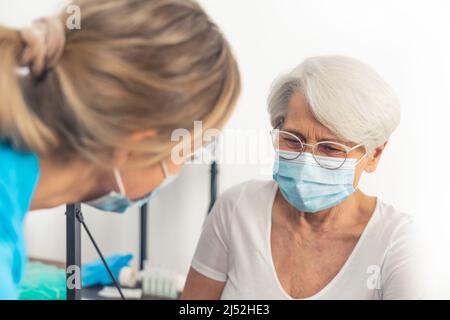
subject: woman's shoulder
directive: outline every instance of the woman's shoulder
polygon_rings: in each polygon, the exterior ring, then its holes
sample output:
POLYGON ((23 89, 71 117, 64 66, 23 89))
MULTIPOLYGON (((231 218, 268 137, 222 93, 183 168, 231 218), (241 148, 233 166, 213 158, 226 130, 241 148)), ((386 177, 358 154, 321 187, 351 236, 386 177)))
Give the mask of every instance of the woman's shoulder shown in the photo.
POLYGON ((0 297, 8 298, 16 298, 18 282, 22 276, 24 268, 24 245, 23 224, 24 216, 28 211, 32 196, 38 179, 39 167, 37 156, 31 153, 19 152, 15 150, 8 144, 0 142, 0 225, 3 232, 0 232, 0 282, 4 285, 0 293, 0 297))
POLYGON ((390 225, 394 227, 399 225, 406 224, 414 223, 414 217, 410 214, 400 210, 391 204, 387 203, 382 200, 378 199, 377 202, 377 213, 381 222, 386 225, 390 225))
POLYGON ((427 265, 431 257, 426 247, 425 242, 424 234, 421 226, 415 216, 404 212, 387 203, 380 203, 379 214, 380 218, 379 230, 384 230, 385 242, 376 237, 376 240, 379 245, 385 245, 384 250, 383 260, 381 264, 381 283, 383 299, 421 299, 431 294, 428 280, 430 276, 427 265))
POLYGON ((390 204, 378 199, 374 220, 376 220, 373 228, 389 242, 392 243, 396 241, 396 239, 402 238, 417 237, 419 232, 418 226, 414 216, 398 209, 390 204))
POLYGON ((4 206, 9 203, 16 208, 20 208, 24 213, 28 210, 27 206, 29 203, 37 183, 39 175, 39 163, 38 158, 35 154, 27 152, 16 151, 8 144, 4 142, 0 142, 0 199, 4 206))
POLYGON ((227 190, 220 194, 213 210, 213 212, 218 211, 227 218, 231 218, 233 216, 239 215, 239 212, 244 212, 246 217, 250 217, 251 212, 260 212, 268 207, 276 191, 277 186, 275 182, 271 180, 250 180, 233 186, 227 189, 227 190))
POLYGON ((10 178, 12 176, 10 174, 12 170, 15 170, 26 175, 38 172, 39 168, 37 155, 31 152, 17 151, 8 143, 0 141, 0 179, 10 178))

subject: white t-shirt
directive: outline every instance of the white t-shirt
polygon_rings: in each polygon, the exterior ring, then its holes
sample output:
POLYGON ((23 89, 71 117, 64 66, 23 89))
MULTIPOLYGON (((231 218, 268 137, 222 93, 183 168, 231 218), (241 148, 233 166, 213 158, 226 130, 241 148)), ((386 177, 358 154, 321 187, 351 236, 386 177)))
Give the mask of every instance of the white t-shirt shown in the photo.
MULTIPOLYGON (((272 257, 270 236, 273 204, 278 187, 274 181, 249 181, 230 189, 221 195, 207 220, 192 262, 192 268, 210 279, 226 282, 221 299, 292 299, 282 287, 276 273, 272 257)), ((420 299, 424 297, 424 289, 420 266, 420 257, 416 254, 414 224, 411 217, 378 200, 376 208, 354 249, 339 272, 325 287, 307 299, 420 299)))

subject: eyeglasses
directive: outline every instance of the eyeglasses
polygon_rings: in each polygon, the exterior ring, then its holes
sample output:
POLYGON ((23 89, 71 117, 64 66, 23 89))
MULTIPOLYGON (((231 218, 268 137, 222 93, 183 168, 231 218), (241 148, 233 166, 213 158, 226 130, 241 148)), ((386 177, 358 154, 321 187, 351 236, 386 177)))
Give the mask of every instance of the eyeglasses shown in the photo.
POLYGON ((315 161, 322 167, 331 170, 335 170, 341 168, 347 160, 349 153, 363 146, 362 143, 353 147, 350 147, 340 143, 329 141, 325 141, 319 142, 313 145, 305 143, 297 136, 289 132, 277 129, 271 130, 271 133, 273 146, 280 157, 286 160, 295 160, 305 151, 307 147, 311 147, 311 152, 315 161), (320 157, 332 157, 335 161, 330 161, 320 157), (278 153, 281 151, 289 151, 289 154, 285 153, 278 153))

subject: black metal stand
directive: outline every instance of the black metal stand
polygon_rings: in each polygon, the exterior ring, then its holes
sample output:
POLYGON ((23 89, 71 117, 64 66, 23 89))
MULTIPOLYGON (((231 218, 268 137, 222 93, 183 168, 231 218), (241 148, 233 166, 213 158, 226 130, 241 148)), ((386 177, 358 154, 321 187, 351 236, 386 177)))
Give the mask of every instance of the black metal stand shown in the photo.
POLYGON ((81 274, 81 225, 77 218, 77 211, 81 211, 81 204, 71 204, 66 206, 66 272, 67 300, 81 300, 82 281, 81 274))
POLYGON ((218 165, 216 161, 211 162, 210 175, 210 202, 209 206, 208 213, 211 212, 212 209, 216 201, 217 197, 217 177, 219 172, 218 167, 218 165))
POLYGON ((148 227, 147 229, 148 217, 148 204, 144 204, 140 209, 140 257, 139 266, 140 270, 144 270, 144 264, 147 259, 147 245, 148 237, 147 233, 148 227))
POLYGON ((83 214, 82 214, 81 210, 77 210, 76 213, 77 220, 79 221, 84 228, 93 245, 97 252, 111 279, 118 291, 120 295, 122 300, 126 300, 124 296, 120 285, 118 281, 113 274, 106 261, 99 247, 91 233, 84 220, 83 214))

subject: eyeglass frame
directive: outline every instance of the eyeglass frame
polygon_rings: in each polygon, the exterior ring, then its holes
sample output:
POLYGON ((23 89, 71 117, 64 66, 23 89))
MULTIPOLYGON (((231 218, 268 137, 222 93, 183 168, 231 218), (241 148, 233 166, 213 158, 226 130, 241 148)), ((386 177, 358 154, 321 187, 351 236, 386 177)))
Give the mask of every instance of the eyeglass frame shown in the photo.
MULTIPOLYGON (((331 143, 343 147, 346 154, 345 158, 340 166, 336 168, 329 168, 322 165, 318 161, 314 152, 311 153, 314 159, 319 166, 325 169, 330 170, 338 170, 344 165, 348 158, 348 154, 353 151, 361 147, 365 147, 365 144, 360 144, 350 147, 341 143, 333 141, 321 141, 314 144, 309 144, 304 142, 297 136, 293 133, 276 128, 270 131, 270 135, 272 136, 272 144, 275 149, 273 138, 273 134, 276 132, 280 133, 285 133, 291 136, 296 138, 301 143, 302 147, 302 151, 300 151, 296 157, 291 159, 284 159, 290 161, 296 160, 303 154, 306 149, 305 146, 310 147, 313 152, 315 146, 322 144, 331 143)), ((359 160, 358 158, 357 165, 367 154, 367 149, 366 152, 359 160)))

